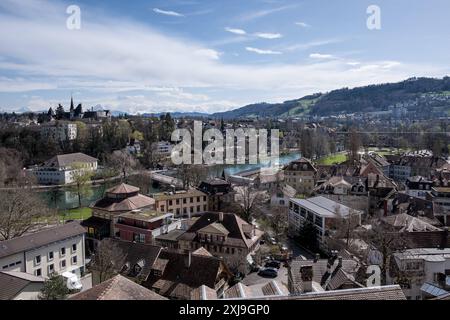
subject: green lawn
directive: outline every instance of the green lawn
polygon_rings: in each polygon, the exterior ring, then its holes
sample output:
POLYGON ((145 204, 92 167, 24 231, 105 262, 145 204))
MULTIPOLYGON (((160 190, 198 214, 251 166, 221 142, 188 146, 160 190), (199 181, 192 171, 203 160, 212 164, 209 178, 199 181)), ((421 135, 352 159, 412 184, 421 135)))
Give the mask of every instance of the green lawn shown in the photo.
POLYGON ((88 218, 92 216, 92 209, 90 208, 75 208, 77 209, 64 210, 60 210, 58 213, 61 220, 83 220, 88 218))
POLYGON ((347 161, 347 155, 344 153, 337 153, 339 154, 335 154, 324 157, 318 160, 318 163, 324 165, 326 165, 339 164, 344 162, 347 161))

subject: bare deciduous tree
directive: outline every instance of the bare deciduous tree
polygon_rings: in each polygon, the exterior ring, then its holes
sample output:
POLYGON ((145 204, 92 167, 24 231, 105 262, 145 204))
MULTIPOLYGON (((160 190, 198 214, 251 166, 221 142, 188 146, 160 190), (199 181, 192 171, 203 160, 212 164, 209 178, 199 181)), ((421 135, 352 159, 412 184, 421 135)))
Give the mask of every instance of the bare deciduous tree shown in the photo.
POLYGON ((120 150, 115 150, 111 155, 107 157, 107 161, 108 165, 116 170, 122 174, 123 176, 122 178, 125 180, 128 174, 137 166, 137 162, 135 158, 131 155, 124 151, 120 150))
POLYGON ((341 239, 345 240, 346 248, 347 250, 351 246, 351 242, 355 237, 355 230, 360 224, 360 214, 355 210, 351 208, 346 216, 343 216, 339 209, 339 206, 336 206, 335 211, 338 217, 334 222, 334 229, 335 233, 333 235, 335 239, 341 239))
POLYGON ((252 186, 246 185, 244 186, 239 186, 235 188, 236 192, 236 199, 240 205, 240 216, 247 222, 251 223, 252 217, 255 212, 256 207, 264 202, 265 198, 262 191, 255 190, 252 186))
POLYGON ((201 182, 207 178, 207 171, 205 167, 201 165, 190 165, 184 164, 178 167, 178 177, 182 182, 184 190, 192 187, 197 187, 201 182))
POLYGON ((17 189, 9 191, 4 191, 0 192, 0 240, 6 240, 22 236, 26 233, 33 230, 46 223, 46 220, 55 216, 54 211, 49 209, 37 195, 31 191, 26 189, 17 189))
POLYGON ((386 272, 388 269, 391 257, 393 253, 402 251, 408 247, 408 240, 403 232, 399 232, 394 229, 377 222, 373 222, 372 225, 372 229, 363 236, 363 240, 373 247, 377 249, 381 253, 382 259, 380 267, 382 272, 382 283, 385 283, 386 276, 386 272))
POLYGON ((93 173, 92 171, 86 169, 84 164, 82 163, 74 163, 72 166, 73 171, 72 172, 72 177, 74 182, 76 186, 77 193, 79 205, 80 208, 82 206, 81 199, 82 195, 88 193, 88 187, 87 189, 88 184, 91 180, 93 173))
POLYGON ((105 281, 111 278, 120 272, 125 262, 125 255, 118 245, 109 239, 103 239, 99 244, 96 252, 94 255, 93 263, 91 269, 98 274, 98 278, 100 283, 105 281))

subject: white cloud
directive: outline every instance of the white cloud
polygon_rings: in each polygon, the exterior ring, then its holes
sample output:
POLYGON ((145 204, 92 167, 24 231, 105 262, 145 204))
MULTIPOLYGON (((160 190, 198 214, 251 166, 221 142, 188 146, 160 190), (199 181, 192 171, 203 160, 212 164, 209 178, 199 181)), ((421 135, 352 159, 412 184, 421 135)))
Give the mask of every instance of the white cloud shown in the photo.
POLYGON ((316 40, 305 43, 291 44, 293 45, 285 46, 283 49, 287 51, 307 50, 315 47, 324 46, 331 44, 334 44, 339 43, 344 41, 343 39, 339 38, 329 38, 331 39, 317 40, 316 40))
POLYGON ((200 55, 198 56, 206 57, 210 59, 217 60, 220 58, 221 53, 215 50, 211 49, 200 49, 196 51, 196 54, 200 55))
POLYGON ((256 36, 260 38, 269 39, 275 39, 282 38, 282 35, 279 33, 255 33, 255 37, 256 36))
POLYGON ((232 28, 227 27, 224 29, 228 32, 239 35, 243 35, 247 34, 245 30, 242 29, 232 28))
POLYGON ((334 55, 328 54, 313 53, 309 55, 310 58, 317 59, 332 59, 336 57, 332 56, 334 55))
POLYGON ((272 14, 278 12, 297 7, 297 5, 287 5, 285 6, 277 7, 269 9, 261 10, 249 13, 242 16, 241 16, 240 20, 247 21, 256 19, 264 17, 272 14))
POLYGON ((258 54, 267 55, 279 55, 283 53, 279 51, 266 50, 252 47, 246 47, 245 49, 250 52, 253 52, 258 54))
POLYGON ((170 11, 162 10, 157 8, 153 8, 153 11, 156 13, 169 16, 182 17, 184 17, 184 15, 180 13, 174 11, 170 11))
POLYGON ((295 25, 305 28, 307 28, 311 27, 310 25, 304 22, 295 22, 295 25))
MULTIPOLYGON (((346 63, 352 60, 335 59, 311 60, 305 63, 266 62, 255 65, 244 60, 237 64, 230 63, 218 58, 221 54, 206 45, 192 40, 168 36, 145 25, 124 19, 117 23, 119 17, 105 17, 104 13, 88 8, 84 9, 82 29, 77 31, 66 30, 65 5, 54 2, 28 0, 19 8, 13 0, 1 0, 0 5, 0 30, 13 30, 13 32, 0 32, 0 74, 9 76, 0 78, 0 90, 2 94, 0 108, 25 106, 24 100, 20 101, 17 92, 39 91, 40 101, 33 101, 36 107, 54 103, 55 98, 74 90, 85 94, 80 99, 86 106, 101 104, 116 110, 133 111, 177 111, 208 110, 212 112, 221 111, 256 101, 272 101, 281 97, 286 100, 300 97, 306 94, 340 88, 403 80, 412 76, 442 76, 450 73, 449 66, 405 64, 392 61, 360 60, 361 65, 353 69, 346 63), (15 97, 10 102, 2 98, 7 96, 15 97)), ((270 51, 247 46, 246 51, 264 55, 281 55, 285 49, 271 47, 270 51)), ((302 44, 301 50, 314 44, 302 44)))

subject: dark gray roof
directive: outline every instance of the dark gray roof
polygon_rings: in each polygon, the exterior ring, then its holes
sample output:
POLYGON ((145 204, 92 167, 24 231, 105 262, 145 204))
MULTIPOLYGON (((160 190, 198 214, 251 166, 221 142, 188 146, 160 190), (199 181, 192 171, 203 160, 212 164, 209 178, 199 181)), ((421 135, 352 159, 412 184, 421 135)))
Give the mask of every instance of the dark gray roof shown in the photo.
POLYGON ((106 239, 102 241, 111 241, 116 244, 123 253, 125 257, 124 261, 126 268, 121 269, 121 273, 131 278, 137 278, 141 279, 146 280, 150 273, 151 269, 158 257, 162 248, 154 245, 137 243, 113 239, 106 239), (140 264, 144 264, 140 267, 143 269, 136 271, 135 267, 140 264))
POLYGON ((166 234, 162 234, 154 238, 157 240, 168 241, 177 241, 179 237, 185 233, 185 231, 180 229, 176 229, 171 231, 166 234))
POLYGON ((44 245, 79 235, 83 234, 87 231, 77 222, 72 222, 66 224, 40 231, 20 237, 0 242, 0 258, 8 256, 17 253, 40 247, 44 245))
POLYGON ((10 300, 17 296, 29 283, 36 282, 44 282, 44 278, 38 278, 30 275, 30 277, 22 277, 20 272, 15 273, 9 272, 0 272, 0 300, 10 300))
POLYGON ((44 165, 46 167, 63 167, 72 165, 74 163, 78 163, 95 162, 99 160, 97 159, 82 153, 73 153, 71 154, 58 155, 45 162, 44 165))

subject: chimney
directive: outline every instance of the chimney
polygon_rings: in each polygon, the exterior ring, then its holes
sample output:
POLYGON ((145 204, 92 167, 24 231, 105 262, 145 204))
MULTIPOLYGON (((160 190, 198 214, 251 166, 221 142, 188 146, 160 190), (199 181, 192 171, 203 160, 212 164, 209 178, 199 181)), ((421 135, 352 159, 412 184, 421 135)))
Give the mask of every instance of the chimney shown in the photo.
POLYGON ((224 213, 223 212, 219 212, 219 222, 223 222, 224 218, 224 213))
POLYGON ((185 266, 186 268, 190 268, 192 260, 192 255, 191 251, 189 251, 187 257, 185 257, 185 266))
POLYGON ((448 247, 449 238, 448 240, 449 229, 448 227, 444 227, 443 235, 442 240, 441 249, 444 249, 448 247))
POLYGON ((340 256, 338 258, 338 266, 336 267, 341 268, 342 266, 343 258, 340 256))
POLYGON ((315 255, 314 261, 313 259, 314 263, 318 262, 319 258, 320 260, 320 255, 321 254, 317 253, 315 255))
POLYGON ((301 278, 303 285, 303 293, 311 292, 312 290, 313 270, 313 266, 311 265, 307 266, 303 266, 300 268, 301 278))

